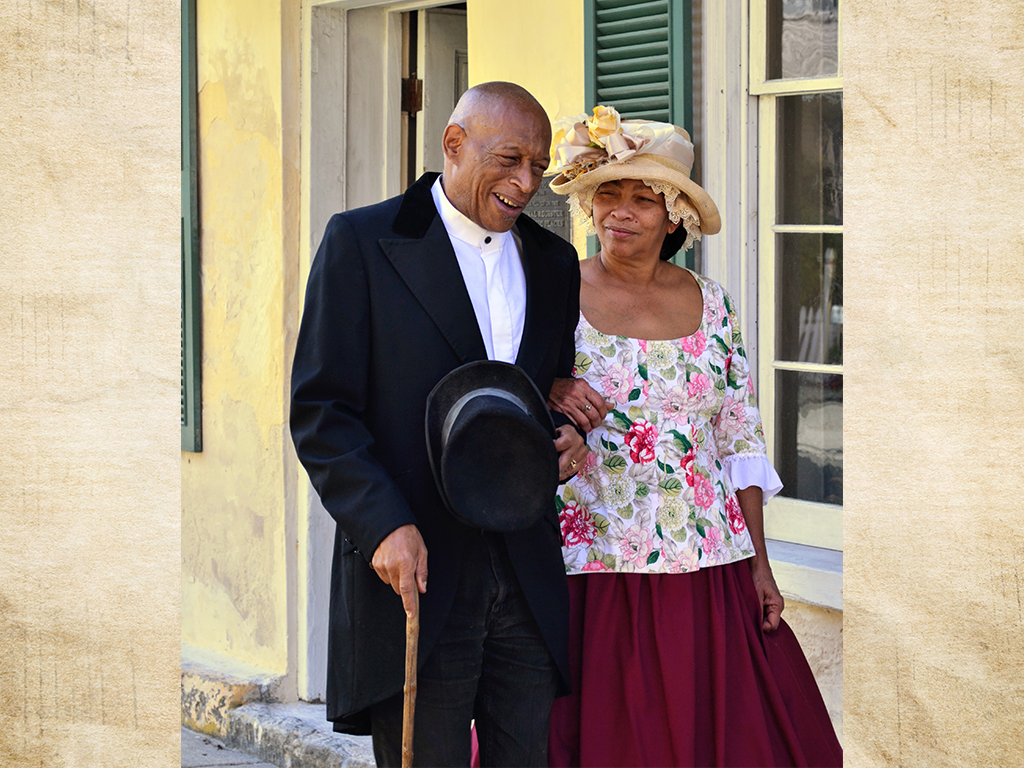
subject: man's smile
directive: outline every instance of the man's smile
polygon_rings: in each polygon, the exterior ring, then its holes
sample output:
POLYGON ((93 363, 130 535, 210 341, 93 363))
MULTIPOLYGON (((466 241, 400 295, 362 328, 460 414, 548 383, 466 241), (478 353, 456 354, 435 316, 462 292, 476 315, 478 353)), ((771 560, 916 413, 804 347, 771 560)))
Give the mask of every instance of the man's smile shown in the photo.
POLYGON ((499 201, 502 204, 506 207, 514 211, 521 209, 523 207, 523 203, 514 201, 498 193, 494 193, 494 195, 499 201))

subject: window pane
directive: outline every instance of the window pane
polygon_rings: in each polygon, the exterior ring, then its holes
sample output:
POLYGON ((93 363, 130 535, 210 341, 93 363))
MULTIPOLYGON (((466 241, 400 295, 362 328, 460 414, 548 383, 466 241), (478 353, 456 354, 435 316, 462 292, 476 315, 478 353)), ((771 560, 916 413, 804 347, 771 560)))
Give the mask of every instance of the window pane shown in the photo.
POLYGON ((782 97, 778 99, 777 124, 778 177, 777 182, 778 224, 818 224, 837 225, 842 223, 842 159, 843 155, 842 122, 842 93, 819 94, 782 97))
POLYGON ((835 233, 785 233, 776 235, 776 359, 791 362, 806 362, 826 364, 842 364, 843 320, 842 235, 835 233))
POLYGON ((842 505, 842 375, 788 371, 776 371, 775 466, 785 486, 780 495, 804 500, 842 505))
POLYGON ((767 4, 767 77, 771 79, 833 76, 838 74, 838 0, 769 0, 767 4))

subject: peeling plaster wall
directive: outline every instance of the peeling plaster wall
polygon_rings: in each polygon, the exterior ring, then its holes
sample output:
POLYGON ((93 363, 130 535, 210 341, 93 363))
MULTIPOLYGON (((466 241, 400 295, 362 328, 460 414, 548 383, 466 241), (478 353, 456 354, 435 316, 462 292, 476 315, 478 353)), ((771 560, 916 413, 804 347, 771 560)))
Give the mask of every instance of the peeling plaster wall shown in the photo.
POLYGON ((845 509, 846 761, 851 766, 1024 766, 1021 722, 1024 709, 1024 518, 1017 503, 1024 493, 1020 440, 1024 430, 1024 354, 1020 328, 1024 310, 1024 157, 1020 138, 1024 129, 1024 6, 1017 0, 976 3, 916 0, 901 3, 849 2, 844 5, 845 323, 845 509))
POLYGON ((179 438, 174 419, 179 407, 180 163, 180 4, 169 0, 52 2, 22 0, 0 4, 0 319, 0 423, 4 431, 0 471, 0 766, 178 766, 179 552, 179 438))
POLYGON ((296 190, 297 81, 298 43, 299 3, 235 1, 197 4, 197 24, 203 356, 202 367, 204 440, 202 454, 182 453, 182 640, 279 674, 288 671, 294 621, 288 605, 294 586, 294 465, 286 424, 289 345, 294 324, 298 196, 296 190))

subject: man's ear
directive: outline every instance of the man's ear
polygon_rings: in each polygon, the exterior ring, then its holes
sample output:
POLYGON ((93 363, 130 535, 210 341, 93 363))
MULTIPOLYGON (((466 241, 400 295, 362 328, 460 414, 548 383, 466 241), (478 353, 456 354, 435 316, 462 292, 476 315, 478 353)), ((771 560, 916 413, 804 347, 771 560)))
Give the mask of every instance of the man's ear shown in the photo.
POLYGON ((446 161, 458 165, 459 152, 466 138, 466 133, 462 127, 457 124, 451 123, 445 129, 442 138, 442 148, 446 161))

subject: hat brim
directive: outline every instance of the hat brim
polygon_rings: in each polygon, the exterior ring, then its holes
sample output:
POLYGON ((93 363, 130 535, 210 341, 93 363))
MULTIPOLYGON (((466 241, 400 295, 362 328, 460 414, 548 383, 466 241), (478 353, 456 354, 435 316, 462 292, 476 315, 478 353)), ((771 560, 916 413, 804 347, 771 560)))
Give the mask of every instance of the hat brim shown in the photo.
POLYGON ((438 490, 447 509, 454 513, 451 500, 446 492, 442 470, 444 454, 444 426, 449 413, 457 402, 476 390, 493 389, 508 393, 522 403, 527 413, 553 441, 556 436, 554 424, 544 398, 530 377, 519 367, 508 363, 487 360, 468 363, 454 370, 441 379, 428 396, 426 406, 425 427, 428 457, 438 490))
POLYGON ((622 179, 633 179, 665 182, 677 188, 692 202, 699 215, 701 233, 709 235, 717 234, 721 228, 721 219, 717 206, 705 190, 689 178, 688 169, 668 159, 652 155, 639 154, 621 162, 608 163, 570 179, 561 173, 551 181, 550 188, 558 194, 567 195, 577 194, 610 181, 622 179))

